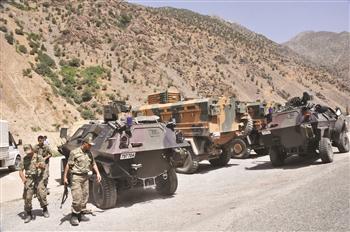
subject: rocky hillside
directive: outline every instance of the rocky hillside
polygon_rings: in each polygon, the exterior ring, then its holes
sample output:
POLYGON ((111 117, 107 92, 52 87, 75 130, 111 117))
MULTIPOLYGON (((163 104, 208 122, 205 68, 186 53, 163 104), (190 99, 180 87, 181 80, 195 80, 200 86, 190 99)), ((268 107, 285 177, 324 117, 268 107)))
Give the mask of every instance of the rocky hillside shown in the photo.
POLYGON ((349 74, 350 70, 350 32, 344 32, 338 33, 321 31, 319 32, 307 31, 299 34, 286 43, 284 44, 296 52, 304 56, 314 62, 320 65, 324 66, 335 76, 337 76, 344 80, 344 83, 348 86, 350 86, 350 78, 349 74))
POLYGON ((305 59, 286 47, 277 44, 239 25, 226 22, 218 18, 200 15, 190 11, 170 8, 150 8, 117 1, 67 1, 63 0, 49 1, 23 1, 3 1, 0 7, 1 81, 0 85, 1 117, 12 121, 19 135, 40 131, 54 131, 62 125, 69 125, 80 119, 100 118, 102 111, 101 105, 114 99, 123 99, 135 104, 144 104, 147 95, 175 85, 185 96, 209 96, 234 95, 243 100, 254 100, 258 99, 281 102, 294 95, 300 95, 304 91, 312 91, 317 100, 333 105, 345 106, 350 100, 350 91, 343 81, 323 68, 305 59))

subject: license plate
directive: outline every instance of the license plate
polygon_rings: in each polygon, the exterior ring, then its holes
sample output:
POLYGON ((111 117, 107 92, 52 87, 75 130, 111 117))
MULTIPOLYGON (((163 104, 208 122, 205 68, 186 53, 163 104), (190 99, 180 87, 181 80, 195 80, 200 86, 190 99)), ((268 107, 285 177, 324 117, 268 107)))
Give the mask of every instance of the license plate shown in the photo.
POLYGON ((130 152, 126 153, 122 153, 120 157, 120 160, 131 159, 135 158, 136 154, 135 152, 130 152))
POLYGON ((266 135, 271 134, 271 131, 269 130, 264 130, 260 132, 263 134, 261 135, 266 135))

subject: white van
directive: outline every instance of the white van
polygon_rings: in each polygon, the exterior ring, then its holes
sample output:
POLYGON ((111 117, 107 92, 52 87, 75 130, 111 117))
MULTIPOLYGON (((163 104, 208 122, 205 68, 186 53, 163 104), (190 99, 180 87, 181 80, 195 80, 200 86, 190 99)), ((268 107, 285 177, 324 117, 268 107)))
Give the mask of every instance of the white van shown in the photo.
POLYGON ((8 121, 2 120, 0 120, 0 167, 7 167, 12 171, 18 170, 21 159, 21 156, 19 151, 18 146, 22 144, 22 142, 20 139, 17 144, 9 130, 8 123, 8 121))

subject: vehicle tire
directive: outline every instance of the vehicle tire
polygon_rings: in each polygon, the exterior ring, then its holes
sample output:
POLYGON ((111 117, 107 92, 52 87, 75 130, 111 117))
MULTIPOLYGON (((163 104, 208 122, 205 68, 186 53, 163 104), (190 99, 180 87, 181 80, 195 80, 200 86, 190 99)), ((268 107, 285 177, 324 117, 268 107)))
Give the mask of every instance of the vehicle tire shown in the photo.
POLYGON ((117 188, 114 180, 109 178, 102 174, 101 177, 101 181, 102 182, 98 183, 95 181, 93 181, 93 185, 92 187, 93 193, 93 197, 95 204, 98 208, 105 209, 111 208, 115 206, 116 205, 117 197, 117 188))
POLYGON ((240 158, 240 159, 244 158, 248 158, 250 155, 250 148, 249 150, 245 142, 245 141, 239 138, 237 138, 233 140, 226 146, 225 145, 224 152, 227 153, 232 158, 240 158))
POLYGON ((343 131, 340 135, 339 142, 338 140, 337 147, 340 153, 342 153, 349 152, 350 148, 349 138, 347 134, 343 131))
POLYGON ((266 148, 262 148, 264 149, 254 149, 255 153, 259 156, 265 156, 269 154, 269 150, 266 148))
POLYGON ((157 178, 156 185, 156 189, 159 194, 167 196, 169 195, 173 195, 177 189, 178 184, 177 175, 174 168, 171 167, 167 172, 167 177, 165 180, 163 177, 163 175, 162 175, 157 178))
POLYGON ((269 151, 270 160, 272 165, 272 166, 277 167, 282 166, 284 163, 285 157, 286 159, 286 154, 279 149, 281 148, 275 147, 271 147, 269 151))
POLYGON ((219 158, 213 159, 211 159, 209 160, 210 164, 216 167, 222 167, 227 165, 231 158, 231 154, 226 152, 224 149, 223 152, 220 154, 219 158))
POLYGON ((21 160, 21 156, 19 155, 17 155, 15 161, 14 165, 12 165, 8 167, 10 171, 18 171, 19 169, 20 164, 21 160))
POLYGON ((180 167, 176 168, 176 172, 186 174, 192 174, 196 172, 198 170, 199 166, 199 162, 195 160, 193 160, 193 152, 188 150, 187 153, 188 154, 183 166, 184 167, 180 167))
POLYGON ((329 138, 322 137, 319 142, 319 154, 321 159, 323 163, 331 163, 333 160, 333 153, 332 146, 331 142, 329 138))

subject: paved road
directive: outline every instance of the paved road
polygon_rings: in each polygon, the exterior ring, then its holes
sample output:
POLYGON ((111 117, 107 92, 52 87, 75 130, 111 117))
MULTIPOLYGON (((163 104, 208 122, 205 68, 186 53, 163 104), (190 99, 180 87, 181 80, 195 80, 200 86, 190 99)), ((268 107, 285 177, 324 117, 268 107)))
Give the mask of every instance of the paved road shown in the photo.
MULTIPOLYGON (((213 231, 224 230, 232 231, 241 230, 259 231, 292 230, 323 230, 350 231, 350 208, 349 204, 350 194, 350 170, 349 153, 343 154, 336 153, 334 162, 330 164, 321 164, 321 160, 313 160, 296 157, 290 157, 287 161, 287 165, 281 168, 272 168, 268 156, 239 160, 232 159, 227 167, 215 169, 207 163, 201 164, 199 173, 191 175, 178 175, 180 185, 174 197, 162 198, 153 190, 137 190, 121 193, 116 208, 104 211, 97 209, 91 204, 88 205, 96 211, 96 216, 90 216, 91 221, 83 223, 78 227, 71 227, 69 221, 71 195, 62 209, 59 208, 62 188, 55 179, 59 179, 59 159, 55 158, 51 164, 51 177, 49 185, 52 193, 49 197, 51 218, 46 219, 41 216, 41 210, 35 210, 36 220, 28 224, 23 224, 23 201, 19 199, 22 187, 17 173, 8 174, 0 171, 2 199, 1 208, 1 226, 0 231, 41 230, 59 231, 76 230, 86 231, 117 230, 209 230, 213 231), (12 197, 3 197, 8 194, 12 197)), ((34 199, 34 208, 39 209, 38 201, 34 199)))

